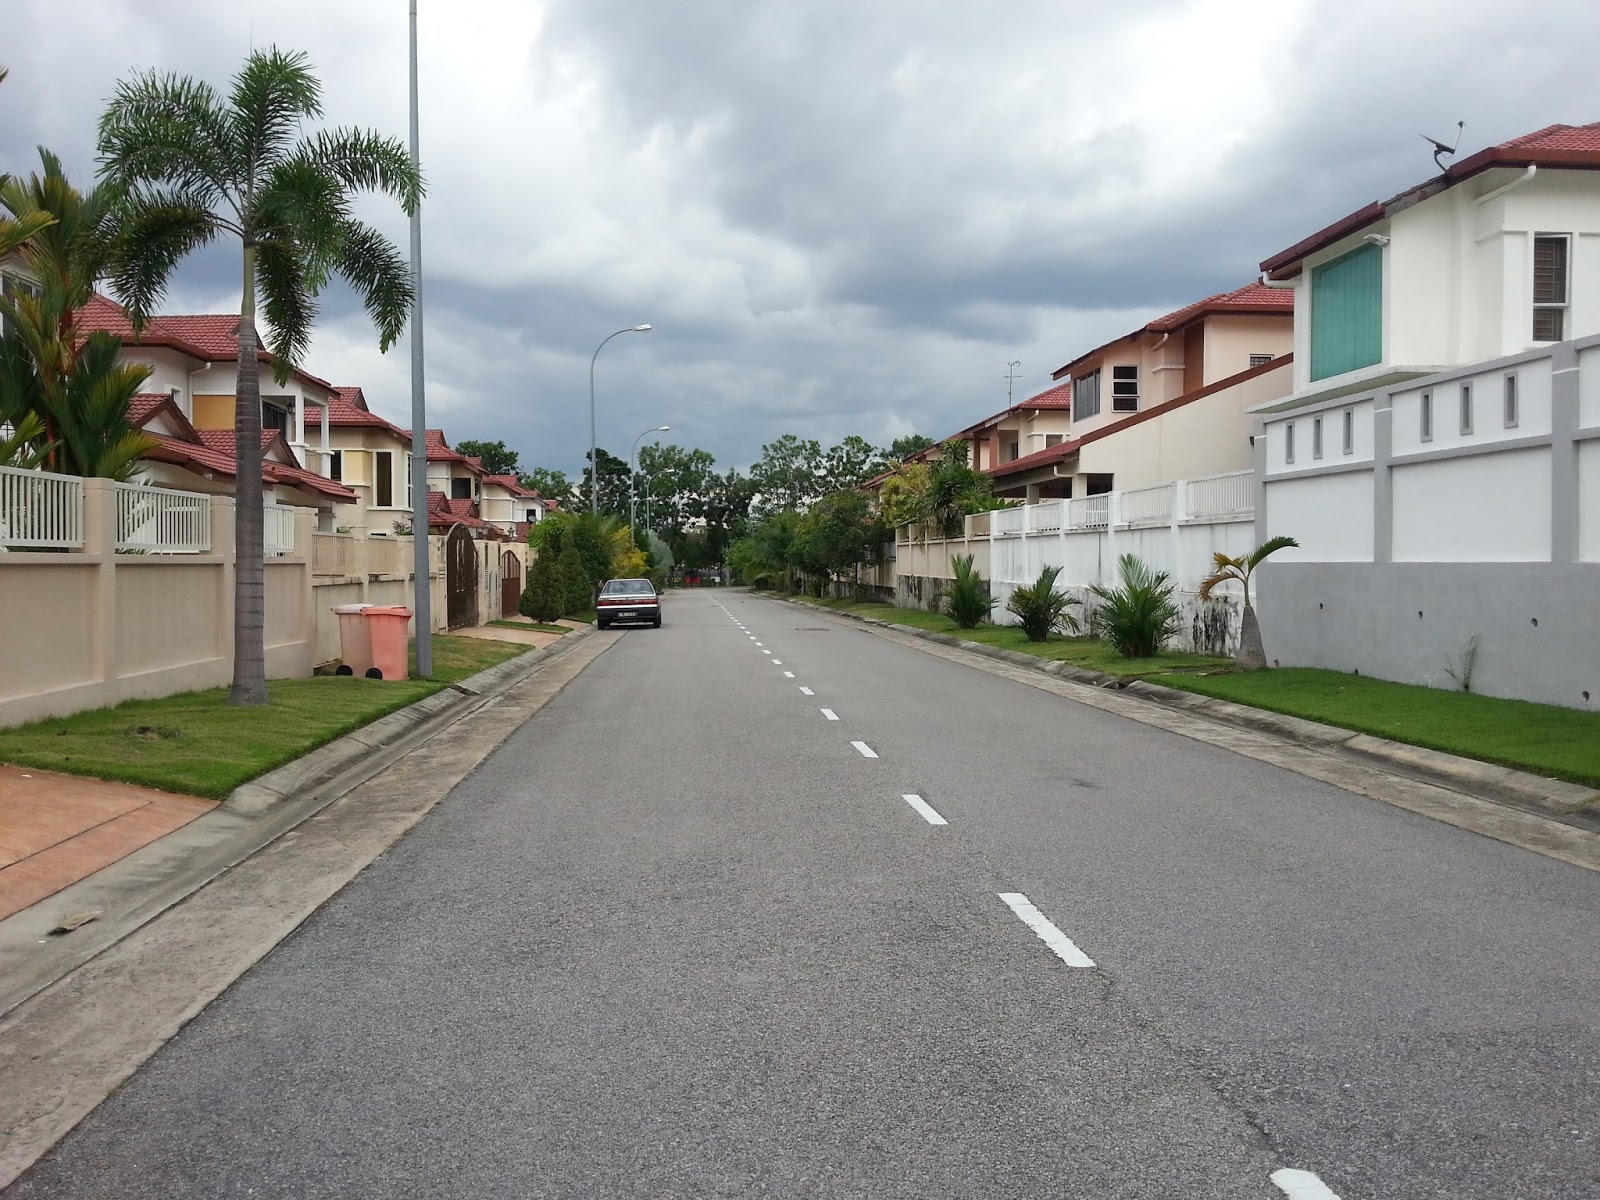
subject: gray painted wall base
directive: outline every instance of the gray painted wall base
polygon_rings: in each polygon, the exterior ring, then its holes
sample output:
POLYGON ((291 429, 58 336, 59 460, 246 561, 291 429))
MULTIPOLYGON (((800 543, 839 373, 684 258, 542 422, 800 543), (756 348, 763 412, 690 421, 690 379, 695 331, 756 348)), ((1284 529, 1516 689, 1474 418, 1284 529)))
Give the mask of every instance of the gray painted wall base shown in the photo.
POLYGON ((1445 667, 1459 663, 1465 646, 1474 635, 1480 639, 1470 690, 1480 694, 1600 711, 1600 563, 1301 563, 1271 562, 1258 574, 1256 603, 1269 662, 1352 671, 1401 682, 1457 690, 1445 667))

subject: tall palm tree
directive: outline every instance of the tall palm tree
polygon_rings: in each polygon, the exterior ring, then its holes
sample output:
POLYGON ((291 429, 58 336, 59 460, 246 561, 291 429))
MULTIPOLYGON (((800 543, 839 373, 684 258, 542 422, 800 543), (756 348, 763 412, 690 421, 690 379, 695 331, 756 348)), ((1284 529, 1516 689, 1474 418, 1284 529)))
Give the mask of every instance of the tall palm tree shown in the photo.
POLYGON ((370 131, 342 128, 302 132, 304 122, 322 115, 321 88, 304 55, 274 48, 250 54, 226 98, 205 82, 152 72, 119 84, 98 128, 102 176, 128 189, 123 257, 112 279, 138 330, 161 300, 172 270, 190 252, 217 239, 236 239, 243 253, 235 419, 237 465, 235 647, 231 704, 265 704, 262 475, 257 313, 258 290, 276 379, 286 383, 306 351, 318 310, 316 297, 334 274, 346 280, 361 298, 386 351, 403 332, 414 295, 408 265, 392 242, 352 215, 355 194, 370 191, 388 193, 410 215, 420 202, 424 186, 402 143, 370 131))

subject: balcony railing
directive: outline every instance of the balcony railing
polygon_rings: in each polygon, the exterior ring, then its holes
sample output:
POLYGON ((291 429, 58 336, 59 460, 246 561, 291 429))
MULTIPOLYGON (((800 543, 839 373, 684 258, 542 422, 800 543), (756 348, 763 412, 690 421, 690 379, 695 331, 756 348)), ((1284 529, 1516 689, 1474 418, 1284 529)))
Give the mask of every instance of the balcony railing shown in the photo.
POLYGON ((115 486, 116 514, 116 546, 117 551, 168 554, 203 553, 211 551, 211 501, 207 495, 118 482, 115 486))
POLYGON ((0 467, 0 546, 76 549, 84 545, 83 512, 83 480, 79 477, 0 467))
POLYGON ((276 556, 291 554, 295 549, 295 508, 268 504, 264 508, 263 550, 265 555, 276 556))

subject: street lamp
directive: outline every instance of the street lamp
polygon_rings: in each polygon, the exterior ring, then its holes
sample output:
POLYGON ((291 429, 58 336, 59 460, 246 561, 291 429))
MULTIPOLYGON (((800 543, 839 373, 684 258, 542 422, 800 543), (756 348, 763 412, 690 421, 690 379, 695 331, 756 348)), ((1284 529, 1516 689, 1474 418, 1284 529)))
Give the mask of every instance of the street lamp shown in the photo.
POLYGON ((630 452, 630 539, 634 538, 634 529, 636 516, 635 477, 637 473, 637 450, 639 441, 650 433, 670 431, 671 427, 661 426, 646 430, 636 437, 630 452))
POLYGON ((591 477, 591 507, 592 513, 598 514, 598 469, 595 412, 594 366, 600 351, 611 338, 627 332, 649 332, 653 326, 646 323, 619 330, 611 334, 600 343, 591 359, 590 381, 591 449, 590 461, 591 477))

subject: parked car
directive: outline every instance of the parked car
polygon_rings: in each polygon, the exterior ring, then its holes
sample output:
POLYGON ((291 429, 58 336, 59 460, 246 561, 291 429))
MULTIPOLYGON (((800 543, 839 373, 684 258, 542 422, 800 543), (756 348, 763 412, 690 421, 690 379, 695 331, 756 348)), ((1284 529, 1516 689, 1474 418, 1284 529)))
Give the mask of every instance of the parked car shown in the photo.
POLYGON ((608 580, 602 587, 597 600, 597 624, 600 630, 621 622, 649 623, 658 629, 662 623, 659 598, 651 580, 642 578, 608 580))

